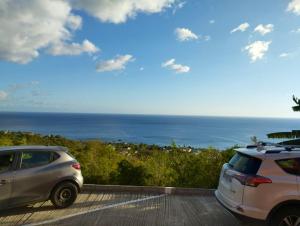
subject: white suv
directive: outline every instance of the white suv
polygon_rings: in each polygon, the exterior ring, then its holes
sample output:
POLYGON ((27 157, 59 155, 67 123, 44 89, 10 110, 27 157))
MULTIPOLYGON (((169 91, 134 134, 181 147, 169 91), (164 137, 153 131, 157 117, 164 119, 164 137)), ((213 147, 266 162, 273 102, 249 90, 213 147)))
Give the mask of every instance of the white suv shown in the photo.
POLYGON ((229 163, 224 164, 221 173, 218 188, 215 193, 217 200, 226 208, 234 212, 248 217, 267 221, 269 225, 276 226, 295 225, 300 226, 300 150, 299 146, 275 145, 271 146, 261 142, 259 145, 251 145, 246 148, 239 148, 229 163))

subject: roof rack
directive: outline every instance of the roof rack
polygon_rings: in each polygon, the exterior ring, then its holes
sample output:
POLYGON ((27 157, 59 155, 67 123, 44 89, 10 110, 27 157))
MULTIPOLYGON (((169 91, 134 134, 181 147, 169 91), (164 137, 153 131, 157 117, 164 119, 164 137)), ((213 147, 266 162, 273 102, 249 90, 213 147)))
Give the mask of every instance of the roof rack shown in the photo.
MULTIPOLYGON (((258 142, 257 144, 249 145, 246 146, 246 148, 255 148, 259 151, 266 150, 266 147, 279 147, 284 148, 285 151, 289 151, 289 152, 296 148, 300 148, 300 145, 287 145, 278 143, 264 142, 258 142)), ((268 151, 267 149, 266 154, 267 152, 270 153, 275 153, 275 151, 270 150, 268 151)))

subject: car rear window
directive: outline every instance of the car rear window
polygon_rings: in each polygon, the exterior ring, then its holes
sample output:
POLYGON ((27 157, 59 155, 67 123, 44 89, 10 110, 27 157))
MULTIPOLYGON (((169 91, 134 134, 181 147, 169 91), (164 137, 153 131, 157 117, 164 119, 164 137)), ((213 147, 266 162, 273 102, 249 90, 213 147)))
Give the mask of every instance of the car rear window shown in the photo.
POLYGON ((276 162, 280 167, 281 168, 286 172, 290 174, 296 175, 300 175, 300 159, 298 158, 289 158, 291 159, 286 159, 276 160, 276 162))
POLYGON ((257 158, 250 156, 237 152, 232 158, 229 163, 228 163, 231 168, 239 172, 244 174, 248 174, 255 175, 257 172, 261 164, 261 160, 257 158))
POLYGON ((23 169, 36 167, 48 164, 56 160, 61 156, 55 152, 45 151, 27 151, 22 153, 21 164, 21 168, 23 169))
POLYGON ((60 158, 60 155, 58 153, 54 152, 53 151, 52 156, 51 162, 55 161, 60 158))
POLYGON ((11 169, 14 159, 14 153, 2 153, 4 154, 0 154, 0 173, 7 171, 10 169, 11 169))
POLYGON ((22 153, 21 164, 21 168, 23 169, 27 168, 31 168, 40 166, 45 165, 51 162, 51 152, 40 152, 34 151, 32 152, 28 151, 22 153))

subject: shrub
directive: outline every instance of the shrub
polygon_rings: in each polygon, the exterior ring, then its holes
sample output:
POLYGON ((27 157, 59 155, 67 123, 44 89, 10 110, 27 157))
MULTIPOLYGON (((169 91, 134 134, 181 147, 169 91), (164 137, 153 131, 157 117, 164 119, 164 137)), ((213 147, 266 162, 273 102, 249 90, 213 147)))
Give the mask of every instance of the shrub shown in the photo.
POLYGON ((183 147, 179 147, 174 143, 169 147, 160 147, 155 145, 137 144, 128 144, 122 143, 114 144, 104 143, 98 140, 90 141, 79 141, 67 139, 63 137, 50 135, 46 136, 31 133, 11 132, 0 132, 0 146, 21 145, 57 145, 67 147, 82 165, 82 172, 86 183, 105 184, 140 185, 163 186, 215 188, 216 188, 221 168, 224 163, 229 161, 235 152, 233 148, 222 151, 212 148, 201 149, 190 151, 190 148, 183 147))

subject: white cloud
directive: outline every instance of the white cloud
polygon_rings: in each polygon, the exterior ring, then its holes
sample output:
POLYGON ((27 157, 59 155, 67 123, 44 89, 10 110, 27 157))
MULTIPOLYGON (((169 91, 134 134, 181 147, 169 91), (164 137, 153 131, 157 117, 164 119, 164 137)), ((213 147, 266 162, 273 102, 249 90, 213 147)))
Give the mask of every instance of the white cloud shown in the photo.
POLYGON ((300 28, 296 28, 298 29, 291 30, 292 33, 300 33, 300 28))
POLYGON ((211 40, 211 36, 207 35, 206 35, 204 36, 203 37, 204 41, 210 41, 211 40))
POLYGON ((161 66, 165 68, 171 69, 175 71, 177 73, 186 73, 190 71, 190 67, 184 65, 178 64, 175 63, 175 59, 171 59, 163 63, 162 64, 161 66))
POLYGON ((126 54, 128 55, 120 55, 113 59, 108 60, 106 61, 98 62, 97 67, 96 65, 96 70, 99 72, 106 72, 120 70, 124 70, 126 67, 127 63, 131 62, 135 60, 132 55, 126 54))
POLYGON ((8 95, 8 93, 4 91, 1 91, 0 89, 0 101, 3 101, 7 99, 8 95))
MULTIPOLYGON (((174 5, 179 1, 175 0, 76 0, 28 0, 24 1, 18 0, 0 0, 0 60, 10 61, 16 63, 25 64, 33 60, 39 56, 42 51, 55 55, 78 55, 84 52, 93 53, 98 49, 95 45, 87 41, 83 41, 83 43, 76 43, 72 42, 75 31, 82 27, 82 19, 79 15, 75 15, 76 12, 82 10, 99 19, 104 22, 120 23, 125 22, 128 18, 132 18, 138 13, 157 13, 161 12, 165 9, 174 5)), ((179 3, 177 7, 183 7, 184 3, 179 3)))
POLYGON ((32 106, 36 106, 41 104, 36 104, 43 102, 45 105, 48 104, 47 98, 48 94, 42 90, 41 91, 40 83, 41 82, 37 81, 32 80, 34 81, 30 81, 22 83, 17 83, 11 84, 3 91, 0 90, 0 101, 0 105, 2 105, 3 109, 7 109, 10 107, 22 105, 23 107, 28 106, 30 110, 32 106), (3 103, 1 103, 2 100, 3 103))
POLYGON ((300 0, 293 0, 289 2, 287 9, 287 11, 292 12, 297 15, 300 15, 300 0))
POLYGON ((250 27, 249 23, 246 22, 241 24, 240 25, 232 30, 231 31, 230 33, 233 33, 239 31, 244 32, 245 31, 250 27))
POLYGON ((215 22, 215 20, 210 20, 209 22, 210 24, 214 24, 215 22))
POLYGON ((178 2, 178 3, 174 5, 173 10, 173 12, 171 13, 175 14, 178 10, 183 8, 186 3, 186 1, 180 1, 182 2, 178 2))
POLYGON ((177 0, 113 0, 115 1, 107 0, 73 0, 72 3, 75 8, 84 10, 93 16, 99 19, 104 22, 120 23, 124 23, 129 18, 135 17, 137 13, 158 13, 162 11, 166 8, 171 7, 177 0))
POLYGON ((286 58, 291 56, 291 53, 284 52, 280 54, 279 57, 282 58, 286 58))
MULTIPOLYGON (((17 63, 25 64, 31 61, 35 58, 39 56, 41 49, 46 49, 59 43, 63 46, 69 46, 66 43, 72 39, 73 32, 81 27, 82 21, 81 17, 73 14, 72 9, 68 1, 54 0, 28 0, 24 1, 16 0, 5 0, 0 2, 0 38, 0 59, 17 63)), ((76 46, 80 44, 73 44, 76 46)), ((68 53, 70 51, 64 51, 68 53)), ((71 43, 72 48, 74 48, 71 43)))
POLYGON ((40 82, 38 81, 32 81, 29 83, 33 86, 36 86, 40 84, 40 82))
POLYGON ((271 43, 271 41, 256 41, 248 45, 243 49, 247 51, 248 51, 248 55, 250 56, 252 62, 256 62, 255 61, 263 58, 265 54, 268 50, 271 43))
POLYGON ((197 40, 199 37, 190 30, 186 28, 177 28, 175 29, 175 33, 176 35, 178 40, 180 41, 184 41, 197 40))
POLYGON ((98 49, 94 44, 87 40, 85 40, 81 43, 83 44, 73 43, 69 44, 61 42, 57 43, 51 46, 51 48, 47 51, 51 54, 55 56, 62 55, 79 55, 83 53, 95 53, 99 51, 99 47, 98 49))
POLYGON ((39 81, 29 81, 31 82, 23 83, 19 83, 11 84, 8 88, 8 93, 11 94, 20 90, 24 89, 31 88, 39 86, 39 81))
POLYGON ((257 32, 261 34, 262 35, 264 35, 273 31, 274 27, 274 25, 273 24, 269 24, 263 25, 264 24, 259 24, 254 30, 254 32, 257 32))
POLYGON ((74 15, 70 15, 67 20, 67 26, 73 30, 76 30, 81 28, 82 24, 82 18, 80 16, 74 15))

